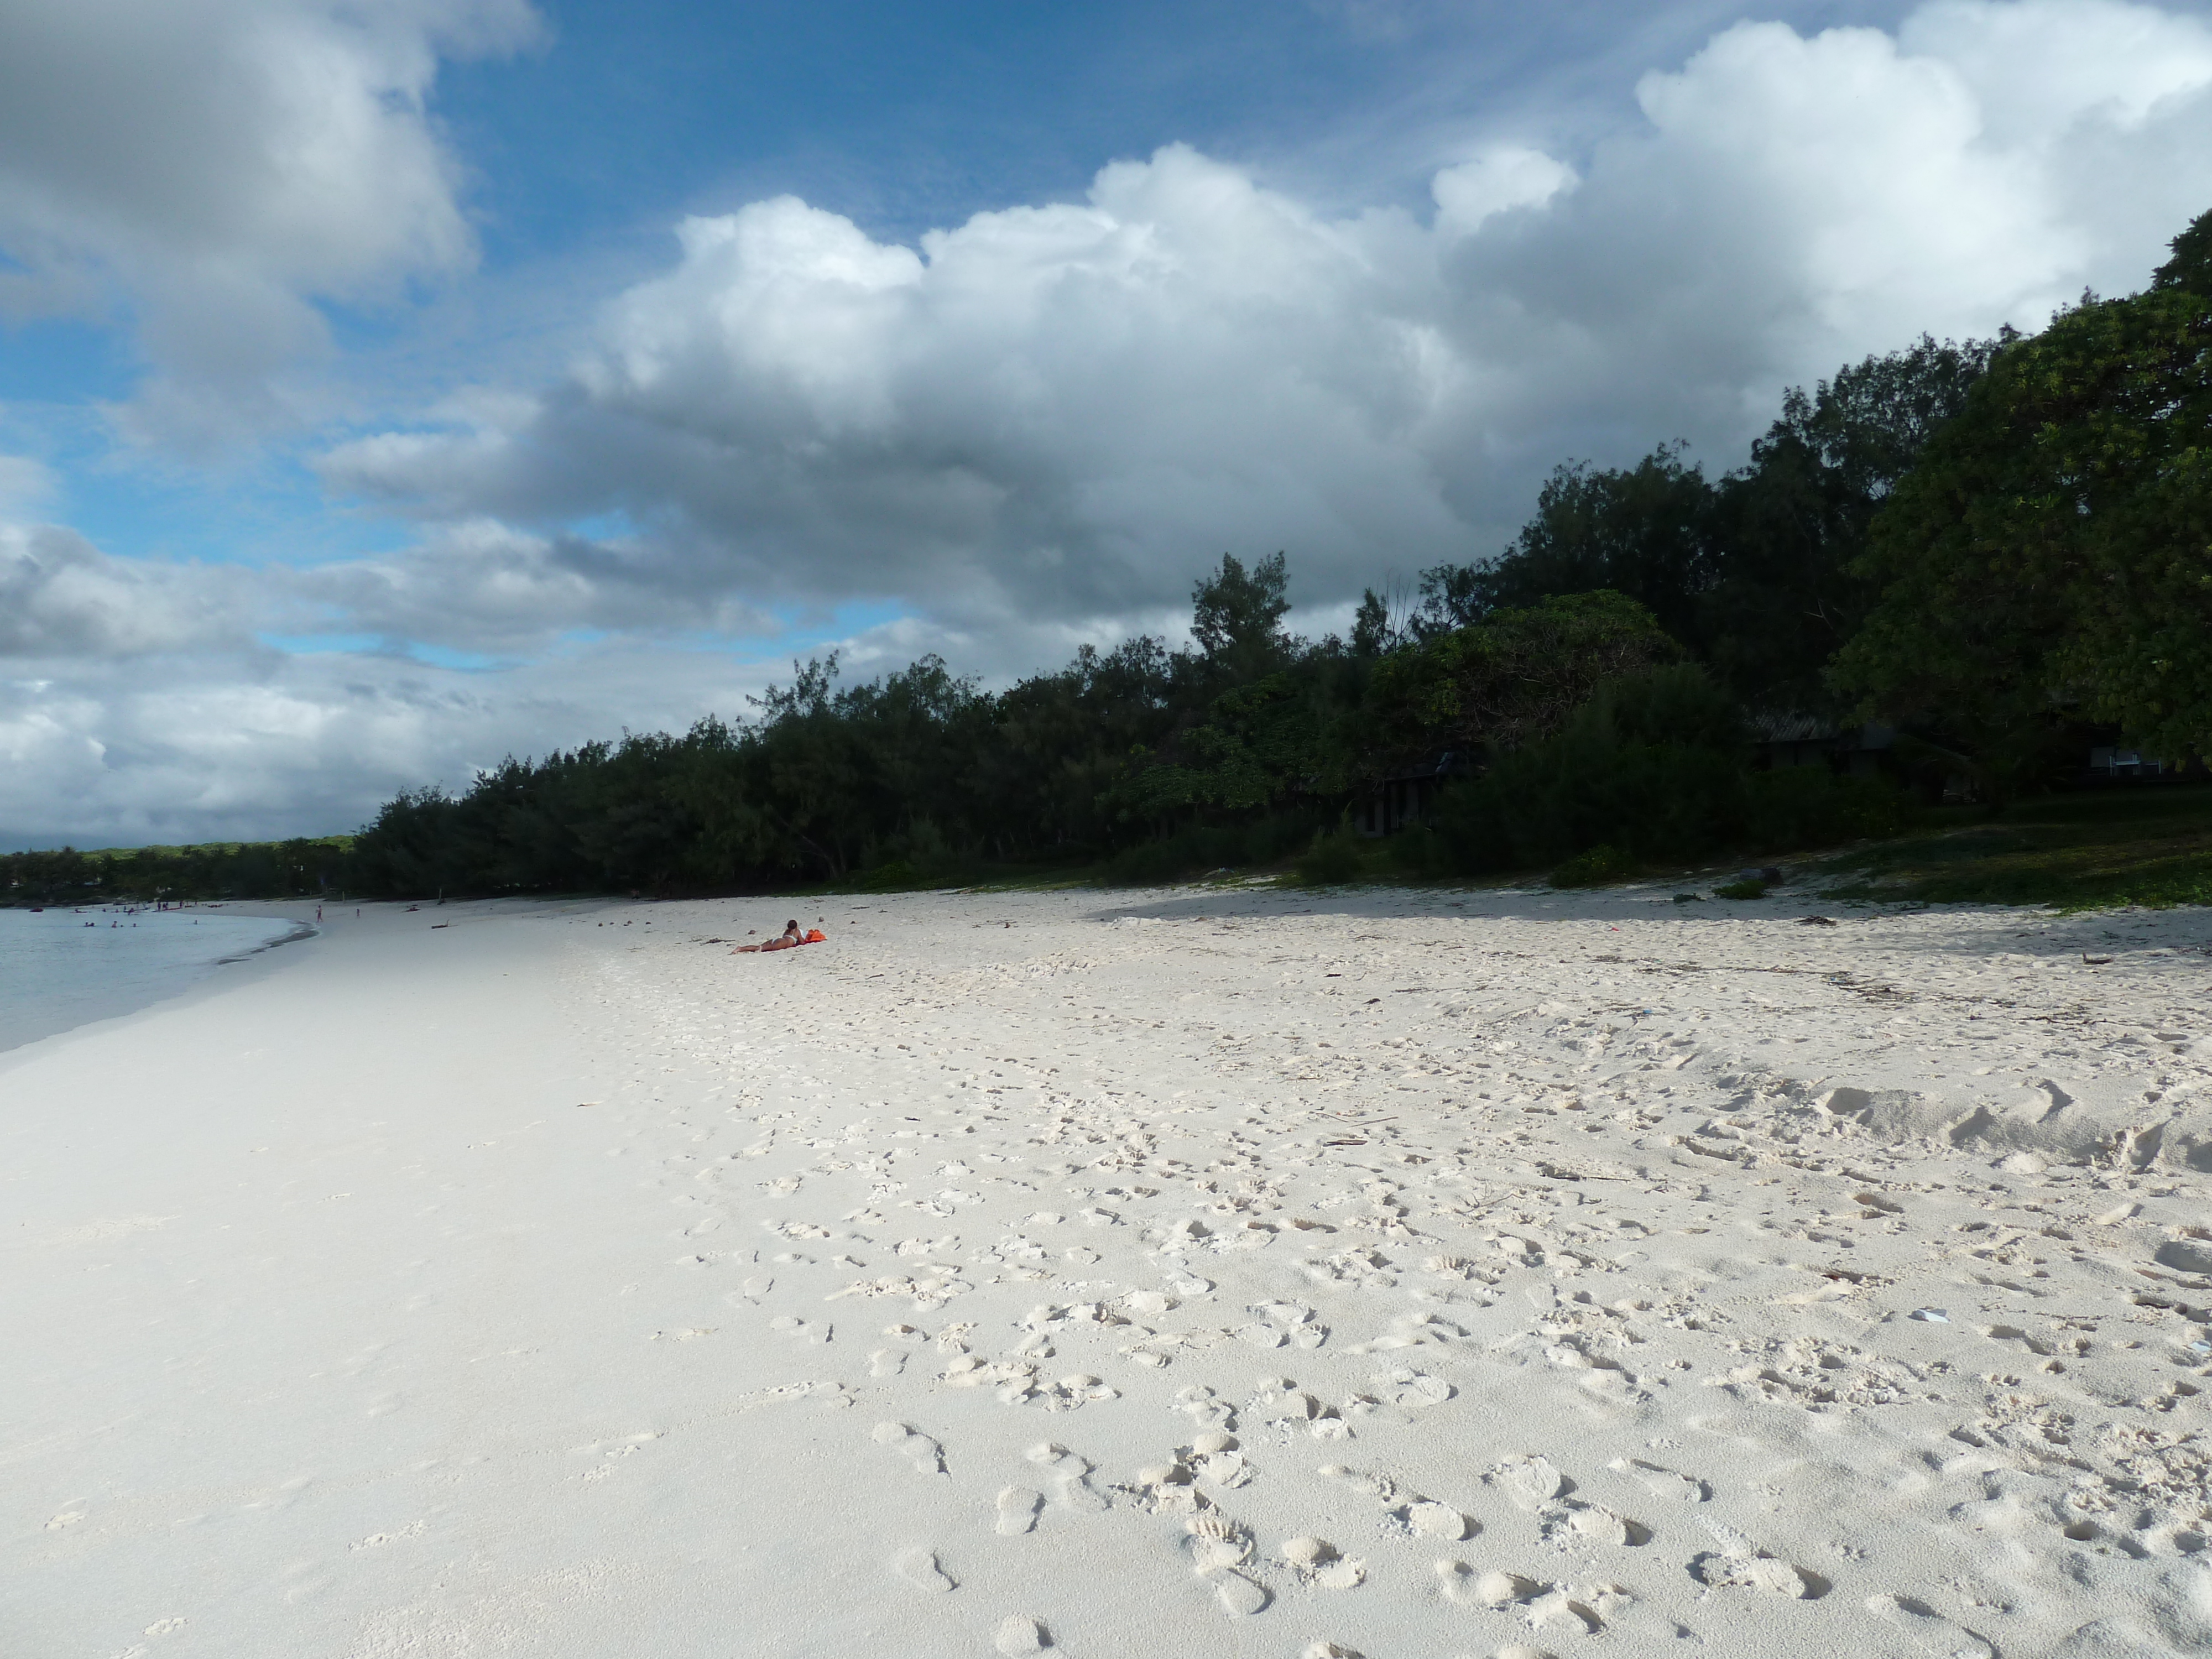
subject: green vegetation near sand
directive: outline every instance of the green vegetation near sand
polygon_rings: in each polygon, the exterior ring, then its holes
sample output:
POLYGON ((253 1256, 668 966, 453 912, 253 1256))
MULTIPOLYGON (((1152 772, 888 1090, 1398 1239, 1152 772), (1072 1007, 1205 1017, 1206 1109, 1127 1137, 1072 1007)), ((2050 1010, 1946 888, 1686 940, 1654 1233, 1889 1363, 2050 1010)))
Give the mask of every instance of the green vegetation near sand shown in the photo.
MULTIPOLYGON (((2063 910, 2212 903, 2212 785, 2140 785, 2023 801, 1997 811, 1984 807, 1946 807, 1921 812, 1913 833, 1820 855, 1797 866, 1791 889, 1838 902, 1978 903, 2046 906, 2063 910)), ((0 903, 70 903, 317 896, 344 888, 352 838, 0 855, 0 903)), ((1182 878, 1202 848, 1167 848, 1151 868, 1143 857, 1034 866, 982 863, 927 872, 905 862, 878 866, 850 880, 809 884, 809 891, 891 892, 956 885, 996 889, 1133 884, 1182 878)), ((1377 840, 1332 833, 1301 853, 1205 872, 1242 881, 1256 878, 1311 885, 1423 883, 1463 886, 1465 881, 1423 871, 1418 837, 1377 840)), ((1571 887, 1599 886, 1669 874, 1696 880, 1698 872, 1647 867, 1603 845, 1552 869, 1510 872, 1501 878, 1571 887)), ((1714 896, 1757 898, 1767 890, 1762 881, 1716 880, 1704 872, 1714 896)))
POLYGON ((20 906, 310 897, 344 887, 354 837, 330 836, 270 842, 226 842, 82 851, 72 848, 0 855, 0 904, 20 906))
MULTIPOLYGON (((2063 910, 2212 903, 2212 785, 2125 785, 2018 802, 2006 807, 1951 806, 1919 812, 1912 832, 1794 860, 1785 891, 1836 902, 1972 903, 2049 907, 2063 910)), ((1512 879, 1577 889, 1663 879, 1703 890, 1679 895, 1679 902, 1702 897, 1750 900, 1765 896, 1776 884, 1723 871, 1635 862, 1612 847, 1600 847, 1549 871, 1519 871, 1512 879)), ((1342 843, 1333 864, 1309 857, 1287 872, 1293 878, 1322 884, 1404 881, 1408 872, 1389 842, 1342 843)))
POLYGON ((1948 809, 1925 833, 1852 850, 1824 861, 1816 868, 1824 898, 2045 905, 2069 910, 2136 905, 2153 908, 2212 903, 2212 787, 2122 789, 2018 803, 1996 816, 1970 809, 1948 809))

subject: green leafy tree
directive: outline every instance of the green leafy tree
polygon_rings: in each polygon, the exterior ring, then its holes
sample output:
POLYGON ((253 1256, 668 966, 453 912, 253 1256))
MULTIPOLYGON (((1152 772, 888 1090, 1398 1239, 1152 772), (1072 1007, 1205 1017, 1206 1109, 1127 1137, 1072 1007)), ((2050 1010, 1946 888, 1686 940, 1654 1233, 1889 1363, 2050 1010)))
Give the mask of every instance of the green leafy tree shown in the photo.
POLYGON ((1285 556, 1280 551, 1247 568, 1232 555, 1224 554, 1217 570, 1194 585, 1192 634, 1205 664, 1215 676, 1238 681, 1255 679, 1277 668, 1292 654, 1293 646, 1282 622, 1289 609, 1285 556))
POLYGON ((1693 638, 1721 681, 1752 707, 1827 713, 1840 701, 1822 678, 1824 666, 1861 624, 1879 589, 1855 568, 1866 553, 1871 522, 1939 431, 1960 412, 2000 342, 1938 342, 1925 336, 1906 350, 1865 358, 1813 389, 1790 388, 1781 415, 1753 446, 1749 465, 1726 476, 1717 487, 1709 521, 1716 579, 1700 597, 1693 638))
POLYGON ((1377 661, 1358 710, 1338 723, 1335 736, 1339 777, 1347 781, 1376 775, 1430 751, 1445 748, 1472 756, 1512 750, 1553 732, 1602 681, 1642 672, 1680 658, 1681 650, 1641 605, 1618 592, 1601 591, 1545 599, 1528 607, 1496 610, 1479 623, 1427 637, 1377 661))
POLYGON ((1164 699, 1169 716, 1156 742, 1133 744, 1121 771, 1099 798, 1120 822, 1161 836, 1199 822, 1215 824, 1282 805, 1304 791, 1317 765, 1320 722, 1316 696, 1322 665, 1345 653, 1340 641, 1303 649, 1283 626, 1288 611, 1286 558, 1279 552, 1248 568, 1231 554, 1194 586, 1192 635, 1196 651, 1170 659, 1164 699))
POLYGON ((1319 729, 1313 704, 1300 680, 1287 673, 1278 673, 1224 694, 1214 701, 1206 722, 1184 731, 1170 759, 1136 769, 1116 792, 1120 802, 1134 816, 1163 822, 1195 809, 1218 808, 1237 812, 1278 805, 1298 793, 1316 769, 1319 729))
POLYGON ((1350 647, 1352 656, 1367 660, 1379 656, 1399 643, 1398 629, 1394 626, 1387 600, 1372 588, 1364 590, 1355 613, 1350 647))
POLYGON ((1719 577, 1709 529, 1713 491, 1698 465, 1684 465, 1679 444, 1656 449, 1632 468, 1601 470, 1579 462, 1559 466, 1540 491, 1536 513, 1503 555, 1487 566, 1438 567, 1423 574, 1423 605, 1416 616, 1416 632, 1430 635, 1465 627, 1502 608, 1524 608, 1555 596, 1608 589, 1632 599, 1655 616, 1664 630, 1686 643, 1696 640, 1700 598, 1719 577))
POLYGON ((1638 860, 1690 859, 1739 838, 1747 822, 1749 787, 1740 715, 1734 701, 1695 664, 1675 663, 1605 678, 1542 738, 1500 756, 1482 778, 1449 792, 1437 816, 1437 829, 1461 867, 1474 871, 1531 867, 1605 846, 1638 860))
POLYGON ((1680 445, 1662 446, 1631 468, 1598 469, 1579 463, 1557 468, 1540 492, 1535 514, 1504 554, 1492 562, 1425 570, 1409 631, 1421 638, 1466 627, 1502 606, 1526 606, 1547 597, 1608 588, 1636 599, 1747 705, 1823 712, 1838 702, 1821 670, 1872 605, 1877 589, 1852 568, 1866 550, 1868 526, 1934 434, 1958 413, 1997 342, 1939 343, 1926 337, 1909 349, 1850 365, 1812 390, 1790 389, 1781 415, 1753 446, 1748 464, 1713 483, 1683 461, 1680 445))
POLYGON ((1104 653, 1085 644, 1066 669, 1020 682, 997 698, 993 742, 980 757, 978 783, 992 802, 1009 852, 1021 848, 1059 854, 1104 850, 1115 841, 1122 811, 1111 792, 1130 767, 1132 755, 1152 752, 1172 728, 1176 717, 1176 667, 1159 640, 1141 635, 1104 653))
POLYGON ((1922 720, 1971 751, 2002 788, 2018 785, 2048 747, 2055 720, 2068 711, 2115 723, 2150 750, 2173 759, 2212 750, 2212 214, 2185 230, 2146 292, 2113 301, 2087 296, 2039 335, 2004 344, 1957 419, 1939 432, 1875 522, 1860 573, 1881 585, 1881 599, 1837 659, 1834 682, 1874 713, 1922 720))

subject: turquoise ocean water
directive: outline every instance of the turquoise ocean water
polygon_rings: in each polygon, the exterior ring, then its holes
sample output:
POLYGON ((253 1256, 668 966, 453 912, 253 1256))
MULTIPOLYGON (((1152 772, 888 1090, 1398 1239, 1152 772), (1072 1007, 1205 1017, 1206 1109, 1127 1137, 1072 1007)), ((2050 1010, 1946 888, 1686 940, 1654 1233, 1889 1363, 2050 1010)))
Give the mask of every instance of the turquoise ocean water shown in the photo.
POLYGON ((0 908, 0 1051, 84 1024, 126 1013, 175 995, 233 960, 305 933, 297 925, 278 918, 234 916, 216 911, 142 913, 49 908, 43 912, 0 908))

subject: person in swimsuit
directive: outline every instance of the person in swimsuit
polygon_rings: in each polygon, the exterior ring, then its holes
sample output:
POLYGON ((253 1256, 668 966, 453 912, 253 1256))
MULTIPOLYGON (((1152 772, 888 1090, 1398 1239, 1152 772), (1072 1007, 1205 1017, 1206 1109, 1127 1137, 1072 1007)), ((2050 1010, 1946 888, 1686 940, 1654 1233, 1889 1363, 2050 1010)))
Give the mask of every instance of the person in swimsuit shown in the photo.
POLYGON ((733 953, 752 953, 778 951, 795 947, 805 941, 796 920, 790 920, 782 934, 757 945, 735 946, 733 953))

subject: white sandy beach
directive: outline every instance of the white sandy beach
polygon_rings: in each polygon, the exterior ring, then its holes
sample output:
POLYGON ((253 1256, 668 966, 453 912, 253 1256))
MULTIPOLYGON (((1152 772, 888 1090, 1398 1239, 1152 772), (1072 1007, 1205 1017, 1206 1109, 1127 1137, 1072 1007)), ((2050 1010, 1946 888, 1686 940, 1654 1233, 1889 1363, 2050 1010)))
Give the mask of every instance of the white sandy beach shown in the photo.
POLYGON ((1257 1656, 2185 1654, 2212 1646, 2212 915, 1955 910, 1801 921, 1809 903, 1671 905, 1663 890, 1594 896, 1181 890, 664 904, 380 907, 156 1008, 0 1056, 2 1653, 23 1659, 454 1656, 1257 1656), (796 914, 832 942, 764 958, 714 945, 796 914))

